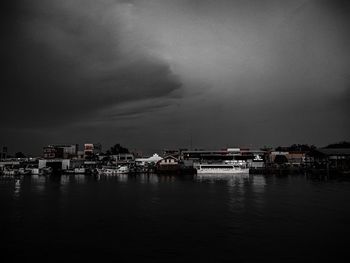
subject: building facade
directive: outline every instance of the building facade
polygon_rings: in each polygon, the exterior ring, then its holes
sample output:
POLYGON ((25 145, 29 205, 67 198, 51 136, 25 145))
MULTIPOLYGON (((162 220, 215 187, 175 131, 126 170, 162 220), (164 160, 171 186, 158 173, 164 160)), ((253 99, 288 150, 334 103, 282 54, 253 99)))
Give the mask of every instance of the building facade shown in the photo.
POLYGON ((76 144, 72 145, 50 145, 43 147, 43 155, 44 159, 48 159, 63 158, 67 159, 70 158, 75 158, 77 155, 78 149, 78 145, 76 144))

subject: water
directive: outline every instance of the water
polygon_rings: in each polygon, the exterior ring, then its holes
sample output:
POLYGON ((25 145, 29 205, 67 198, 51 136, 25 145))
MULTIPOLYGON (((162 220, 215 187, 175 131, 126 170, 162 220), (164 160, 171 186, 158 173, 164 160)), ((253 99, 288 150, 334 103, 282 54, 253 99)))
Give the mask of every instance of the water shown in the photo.
POLYGON ((190 260, 196 262, 258 262, 262 261, 275 262, 285 262, 330 260, 338 262, 346 261, 350 226, 350 182, 333 180, 329 181, 313 181, 301 176, 277 177, 256 175, 252 176, 244 175, 204 177, 183 177, 147 175, 106 177, 99 177, 79 175, 63 175, 61 176, 29 176, 18 178, 0 177, 1 241, 2 257, 8 256, 7 262, 17 262, 27 260, 51 262, 73 261, 124 262, 138 261, 147 262, 182 262, 190 260))

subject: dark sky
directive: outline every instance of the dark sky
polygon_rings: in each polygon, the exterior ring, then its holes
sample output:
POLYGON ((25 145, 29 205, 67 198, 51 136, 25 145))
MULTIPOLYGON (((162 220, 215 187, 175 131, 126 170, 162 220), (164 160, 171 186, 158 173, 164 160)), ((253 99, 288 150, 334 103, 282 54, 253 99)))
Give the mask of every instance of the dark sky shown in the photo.
POLYGON ((322 146, 332 142, 350 139, 350 73, 350 34, 349 29, 350 1, 322 0, 150 0, 20 0, 1 4, 1 21, 3 36, 1 43, 2 68, 0 145, 7 145, 12 152, 40 153, 42 146, 51 143, 69 143, 100 142, 106 148, 118 142, 132 149, 139 149, 150 152, 166 148, 191 147, 214 148, 241 146, 287 145, 294 143, 308 143, 322 146))

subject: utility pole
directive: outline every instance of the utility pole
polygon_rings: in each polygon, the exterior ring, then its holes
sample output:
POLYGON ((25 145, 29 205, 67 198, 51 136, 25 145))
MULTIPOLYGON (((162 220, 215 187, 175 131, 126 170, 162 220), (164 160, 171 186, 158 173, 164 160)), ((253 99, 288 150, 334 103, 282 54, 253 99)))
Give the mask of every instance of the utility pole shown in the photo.
POLYGON ((192 130, 190 133, 190 150, 192 150, 192 130))

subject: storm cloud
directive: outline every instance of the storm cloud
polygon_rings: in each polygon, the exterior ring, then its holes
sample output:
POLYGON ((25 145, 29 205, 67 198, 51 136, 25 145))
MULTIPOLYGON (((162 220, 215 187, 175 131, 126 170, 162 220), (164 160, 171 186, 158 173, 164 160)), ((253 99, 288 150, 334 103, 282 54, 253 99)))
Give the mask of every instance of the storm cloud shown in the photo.
POLYGON ((97 4, 93 1, 19 1, 15 7, 17 12, 13 15, 12 25, 13 29, 7 41, 7 48, 2 49, 3 55, 7 57, 3 62, 6 69, 5 80, 2 90, 2 99, 4 107, 10 112, 3 117, 4 124, 20 128, 56 126, 95 116, 98 112, 127 102, 149 98, 174 96, 173 92, 181 88, 181 83, 178 77, 171 72, 169 65, 160 58, 148 53, 146 48, 148 44, 147 39, 138 34, 130 17, 132 10, 132 5, 118 1, 101 1, 97 4))
POLYGON ((180 147, 221 148, 231 146, 246 146, 253 147, 299 143, 325 144, 340 140, 350 139, 349 108, 350 91, 349 60, 349 1, 313 0, 284 1, 270 0, 263 1, 253 0, 189 0, 117 1, 67 0, 33 1, 25 0, 4 4, 6 11, 3 16, 4 38, 1 47, 4 75, 1 92, 2 104, 7 114, 2 115, 1 143, 17 149, 37 150, 39 144, 60 142, 81 143, 88 141, 102 142, 106 147, 116 142, 150 151, 180 147), (28 135, 36 142, 36 146, 26 139, 28 135))

